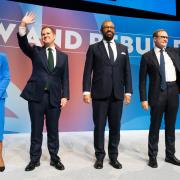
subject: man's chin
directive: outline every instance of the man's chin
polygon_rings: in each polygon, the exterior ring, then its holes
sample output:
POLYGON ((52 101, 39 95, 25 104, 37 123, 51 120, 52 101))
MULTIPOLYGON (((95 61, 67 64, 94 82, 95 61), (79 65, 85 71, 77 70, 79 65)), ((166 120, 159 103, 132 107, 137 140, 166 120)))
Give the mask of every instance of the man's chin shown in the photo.
POLYGON ((49 43, 47 42, 43 42, 44 46, 47 47, 49 46, 49 43))
POLYGON ((112 37, 106 37, 105 39, 106 41, 110 41, 114 38, 112 37))

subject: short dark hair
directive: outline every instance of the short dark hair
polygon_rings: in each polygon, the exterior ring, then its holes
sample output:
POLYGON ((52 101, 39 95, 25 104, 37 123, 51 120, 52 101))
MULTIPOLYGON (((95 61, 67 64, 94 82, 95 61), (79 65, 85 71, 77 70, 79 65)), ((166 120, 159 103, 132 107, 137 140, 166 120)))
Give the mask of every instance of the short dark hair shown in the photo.
POLYGON ((111 22, 114 26, 114 23, 110 20, 105 20, 104 22, 103 20, 101 27, 101 31, 104 27, 104 24, 107 22, 111 22))
POLYGON ((167 31, 164 29, 159 29, 153 32, 153 37, 158 37, 158 33, 162 31, 166 31, 165 32, 167 31))
POLYGON ((42 35, 42 31, 47 28, 52 29, 50 30, 54 33, 52 34, 56 34, 56 32, 54 28, 50 26, 43 26, 41 29, 41 33, 42 35))

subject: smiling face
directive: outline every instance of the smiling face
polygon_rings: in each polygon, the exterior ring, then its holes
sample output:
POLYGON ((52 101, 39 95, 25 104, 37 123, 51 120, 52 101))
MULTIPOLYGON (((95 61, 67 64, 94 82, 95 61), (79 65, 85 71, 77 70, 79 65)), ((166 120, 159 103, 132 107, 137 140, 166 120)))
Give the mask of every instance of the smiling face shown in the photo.
POLYGON ((161 49, 167 46, 168 40, 168 35, 166 31, 159 31, 155 37, 154 35, 154 42, 157 47, 161 49))
POLYGON ((115 31, 115 27, 113 23, 110 21, 104 21, 103 25, 102 23, 101 32, 102 34, 104 39, 107 41, 109 41, 113 39, 115 31))
POLYGON ((55 33, 54 32, 51 28, 47 27, 46 27, 42 29, 41 34, 41 39, 44 45, 44 46, 49 47, 55 46, 54 45, 55 37, 55 33))

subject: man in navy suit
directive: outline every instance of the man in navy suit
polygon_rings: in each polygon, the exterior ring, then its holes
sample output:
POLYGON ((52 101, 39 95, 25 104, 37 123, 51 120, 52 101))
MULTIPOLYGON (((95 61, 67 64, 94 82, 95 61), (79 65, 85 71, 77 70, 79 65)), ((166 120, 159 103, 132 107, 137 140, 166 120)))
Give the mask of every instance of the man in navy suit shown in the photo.
POLYGON ((178 111, 179 101, 179 96, 178 96, 180 84, 180 59, 179 55, 180 49, 178 48, 166 47, 168 42, 168 36, 167 32, 163 29, 158 29, 153 34, 153 38, 155 46, 153 49, 143 55, 141 61, 140 68, 139 81, 140 99, 143 109, 148 110, 150 105, 150 113, 151 117, 150 120, 150 124, 148 144, 148 149, 149 161, 148 165, 153 168, 158 168, 157 157, 158 151, 159 131, 163 115, 164 113, 165 127, 165 134, 166 156, 165 161, 172 164, 180 166, 180 161, 175 156, 175 130, 176 116, 178 111), (148 96, 146 91, 147 77, 149 77, 149 81, 148 96))
POLYGON ((127 47, 121 44, 116 43, 114 40, 115 27, 112 21, 104 21, 101 27, 101 31, 103 36, 103 40, 99 42, 89 46, 86 57, 83 79, 83 99, 85 103, 90 103, 92 98, 93 117, 94 125, 94 144, 96 160, 94 167, 97 169, 103 169, 103 160, 105 156, 104 143, 104 133, 106 124, 106 120, 108 117, 109 131, 109 135, 108 154, 110 159, 110 163, 114 168, 121 169, 122 167, 121 163, 117 160, 118 156, 118 147, 120 139, 120 135, 121 117, 123 106, 123 99, 126 104, 130 103, 131 96, 132 92, 132 84, 130 66, 127 47))
POLYGON ((32 13, 27 13, 22 19, 19 28, 18 39, 19 45, 23 52, 31 59, 33 67, 31 76, 22 92, 21 96, 28 101, 28 104, 31 122, 31 136, 30 159, 30 163, 26 166, 25 171, 31 171, 36 167, 40 165, 40 159, 42 151, 41 149, 42 141, 42 136, 44 121, 44 117, 46 117, 46 123, 48 143, 48 148, 51 158, 50 165, 54 166, 57 170, 64 170, 64 165, 62 164, 58 155, 59 146, 58 125, 61 110, 66 104, 69 97, 69 88, 68 65, 68 58, 66 54, 56 49, 54 41, 55 41, 55 32, 53 28, 46 26, 42 28, 41 33, 41 39, 44 47, 40 47, 35 45, 31 46, 28 42, 26 32, 26 26, 33 23, 35 19, 35 15, 32 13))

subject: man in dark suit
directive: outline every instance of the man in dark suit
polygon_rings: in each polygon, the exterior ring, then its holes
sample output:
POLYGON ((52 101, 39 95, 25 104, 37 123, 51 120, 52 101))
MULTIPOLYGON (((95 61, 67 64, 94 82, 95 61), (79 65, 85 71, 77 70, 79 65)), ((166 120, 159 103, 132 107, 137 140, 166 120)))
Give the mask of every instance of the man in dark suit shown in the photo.
POLYGON ((179 54, 178 53, 179 49, 177 48, 168 47, 166 48, 168 40, 168 35, 166 31, 161 29, 154 32, 153 36, 155 47, 151 50, 143 55, 141 60, 140 69, 139 80, 140 100, 142 104, 142 108, 146 110, 150 107, 150 116, 151 114, 150 124, 148 144, 148 149, 149 161, 148 165, 153 168, 157 168, 158 166, 157 159, 156 159, 158 151, 159 131, 163 115, 164 113, 165 125, 165 136, 166 152, 166 156, 165 161, 176 165, 180 166, 180 162, 175 156, 175 127, 176 117, 178 109, 179 103, 179 98, 178 96, 180 84, 179 82, 180 64, 179 54), (149 76, 149 84, 148 99, 147 97, 146 88, 147 76, 149 76))
POLYGON ((41 39, 44 47, 40 47, 35 45, 31 46, 28 42, 26 32, 26 26, 33 23, 35 19, 35 15, 32 13, 27 13, 22 19, 19 28, 18 39, 19 45, 23 52, 31 59, 33 68, 31 76, 22 92, 21 96, 28 101, 28 104, 31 122, 31 137, 30 158, 30 162, 25 169, 25 171, 31 171, 36 167, 40 165, 40 159, 42 151, 41 149, 42 141, 42 136, 44 121, 44 117, 46 117, 46 123, 48 144, 48 148, 51 158, 50 165, 54 166, 57 170, 64 170, 64 165, 62 164, 58 155, 59 146, 58 125, 61 110, 66 104, 69 97, 69 88, 68 65, 68 59, 67 55, 60 51, 56 49, 54 41, 55 41, 55 31, 50 27, 46 26, 42 28, 41 33, 41 39))
POLYGON ((103 40, 102 41, 89 46, 87 53, 84 71, 83 80, 83 99, 85 103, 90 103, 92 98, 93 117, 94 125, 94 144, 96 160, 94 166, 97 170, 103 168, 103 160, 105 156, 104 143, 104 133, 106 124, 106 120, 108 117, 109 131, 109 137, 108 152, 110 160, 110 164, 115 168, 120 169, 123 167, 122 166, 117 159, 118 157, 118 147, 120 139, 120 135, 121 117, 123 106, 123 98, 126 104, 130 103, 131 96, 132 90, 132 84, 130 66, 127 47, 114 41, 115 25, 110 21, 104 21, 101 27, 101 31, 103 36, 103 40))

